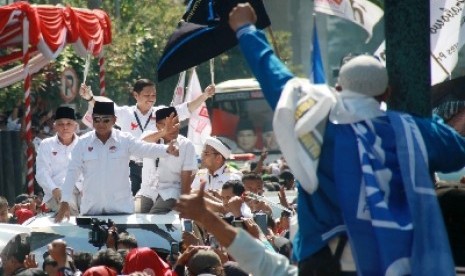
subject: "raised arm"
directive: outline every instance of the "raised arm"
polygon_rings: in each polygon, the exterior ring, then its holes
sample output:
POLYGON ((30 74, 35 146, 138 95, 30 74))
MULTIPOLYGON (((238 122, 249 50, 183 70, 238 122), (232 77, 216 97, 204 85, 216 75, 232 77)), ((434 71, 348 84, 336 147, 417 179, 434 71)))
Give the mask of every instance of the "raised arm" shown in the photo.
POLYGON ((203 102, 204 103, 208 98, 214 97, 213 96, 215 93, 215 85, 213 84, 209 84, 211 85, 207 86, 203 93, 195 99, 189 102, 188 103, 187 105, 189 112, 192 112, 199 108, 203 102))
POLYGON ((229 25, 236 33, 241 50, 254 75, 260 84, 264 95, 273 110, 274 110, 278 101, 284 86, 288 80, 295 77, 274 53, 263 32, 255 28, 256 17, 255 12, 249 3, 244 4, 240 4, 233 9, 229 15, 229 25))

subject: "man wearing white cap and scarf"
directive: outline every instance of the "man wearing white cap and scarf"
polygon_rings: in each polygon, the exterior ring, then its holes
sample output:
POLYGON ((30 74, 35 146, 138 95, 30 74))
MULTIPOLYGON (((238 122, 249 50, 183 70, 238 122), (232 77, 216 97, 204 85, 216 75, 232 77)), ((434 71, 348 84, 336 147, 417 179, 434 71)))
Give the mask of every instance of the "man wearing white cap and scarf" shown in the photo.
POLYGON ((263 33, 255 28, 256 15, 250 4, 239 4, 229 15, 230 26, 236 33, 242 51, 261 87, 266 99, 275 111, 273 128, 281 130, 277 140, 290 167, 299 181, 298 206, 299 229, 294 240, 294 255, 299 261, 299 275, 337 275, 340 270, 338 259, 348 252, 327 247, 336 237, 348 236, 358 275, 455 275, 454 266, 443 221, 431 179, 430 173, 436 171, 450 172, 462 168, 465 164, 465 140, 450 127, 434 119, 414 117, 404 113, 381 110, 379 102, 389 96, 387 69, 376 59, 366 55, 353 58, 341 67, 339 78, 340 93, 335 92, 325 85, 312 85, 307 80, 297 79, 273 53, 263 33))
POLYGON ((220 140, 214 137, 208 137, 205 142, 201 157, 201 160, 203 169, 198 171, 193 181, 191 188, 197 190, 200 186, 200 182, 206 182, 205 190, 221 190, 224 183, 225 183, 229 180, 241 180, 242 176, 242 173, 235 169, 227 166, 226 161, 231 155, 231 150, 227 145, 220 140))

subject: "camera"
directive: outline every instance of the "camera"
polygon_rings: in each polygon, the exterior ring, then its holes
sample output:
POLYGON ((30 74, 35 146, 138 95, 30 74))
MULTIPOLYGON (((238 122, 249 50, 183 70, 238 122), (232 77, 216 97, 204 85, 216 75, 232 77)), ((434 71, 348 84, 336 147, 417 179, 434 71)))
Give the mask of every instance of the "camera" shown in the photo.
POLYGON ((114 227, 114 223, 110 218, 106 223, 104 220, 100 220, 96 218, 92 218, 90 225, 91 225, 91 230, 89 233, 89 240, 88 238, 89 243, 96 247, 101 248, 104 244, 105 246, 108 236, 108 231, 113 225, 114 227))

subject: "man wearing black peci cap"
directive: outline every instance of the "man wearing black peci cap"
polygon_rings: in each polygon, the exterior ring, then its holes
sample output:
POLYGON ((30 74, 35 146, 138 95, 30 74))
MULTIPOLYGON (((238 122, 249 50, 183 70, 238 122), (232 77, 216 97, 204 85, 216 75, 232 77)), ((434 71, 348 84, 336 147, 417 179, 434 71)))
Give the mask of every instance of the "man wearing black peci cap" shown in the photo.
MULTIPOLYGON (((57 211, 61 200, 62 190, 62 186, 64 182, 69 162, 71 158, 71 153, 78 141, 78 137, 75 133, 77 130, 77 125, 74 108, 66 107, 58 107, 55 114, 54 128, 56 132, 55 136, 43 140, 39 147, 36 162, 36 179, 38 183, 42 188, 44 192, 44 201, 48 209, 52 211, 57 211)), ((73 192, 73 199, 70 203, 71 211, 73 215, 77 215, 80 201, 80 192, 82 181, 81 177, 74 183, 73 192)))
POLYGON ((167 144, 174 141, 179 148, 179 156, 170 156, 162 158, 143 158, 142 181, 141 188, 137 194, 136 199, 136 212, 147 213, 165 213, 170 211, 181 194, 186 194, 190 192, 190 186, 193 178, 193 174, 197 169, 197 163, 194 145, 190 140, 179 134, 179 123, 175 107, 166 107, 158 109, 155 113, 158 132, 149 131, 142 137, 145 141, 163 144, 167 144), (169 126, 170 123, 175 125, 171 129, 169 126))
POLYGON ((82 200, 80 211, 80 215, 91 215, 127 213, 134 213, 134 203, 129 176, 129 164, 130 156, 147 157, 165 157, 179 154, 177 147, 172 142, 168 145, 163 145, 141 141, 135 138, 130 134, 113 128, 116 121, 114 102, 95 102, 92 118, 95 130, 81 136, 73 152, 63 187, 63 195, 56 221, 61 221, 65 216, 69 217, 69 203, 72 198, 72 189, 80 174, 83 173, 83 187, 82 200))
MULTIPOLYGON (((147 79, 139 79, 134 84, 132 93, 137 103, 132 106, 119 106, 115 105, 115 114, 117 118, 116 124, 120 127, 123 132, 129 132, 136 138, 140 138, 145 131, 156 131, 157 129, 155 122, 155 111, 160 108, 155 105, 157 93, 155 83, 147 79)), ((179 121, 182 121, 190 117, 191 112, 195 111, 201 104, 214 95, 215 91, 215 87, 213 84, 206 87, 204 93, 193 100, 189 102, 185 102, 176 106, 179 121)), ((142 179, 142 160, 134 156, 131 156, 130 169, 130 175, 133 195, 135 195, 140 187, 142 179)), ((92 107, 95 102, 91 89, 83 84, 80 90, 80 94, 92 107)), ((88 112, 84 118, 90 118, 92 114, 88 112)))

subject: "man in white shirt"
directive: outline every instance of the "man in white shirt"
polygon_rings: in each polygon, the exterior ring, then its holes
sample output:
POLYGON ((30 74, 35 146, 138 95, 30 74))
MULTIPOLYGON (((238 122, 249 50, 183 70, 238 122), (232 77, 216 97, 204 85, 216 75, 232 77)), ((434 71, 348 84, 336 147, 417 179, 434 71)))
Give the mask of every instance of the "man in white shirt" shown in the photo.
MULTIPOLYGON (((138 79, 134 85, 133 90, 133 95, 137 103, 132 106, 119 106, 115 105, 115 114, 117 118, 116 124, 121 128, 121 131, 130 133, 136 138, 140 138, 143 133, 148 130, 157 131, 154 112, 160 107, 154 107, 156 100, 156 88, 154 83, 147 79, 138 79)), ((201 104, 214 95, 215 89, 215 85, 208 85, 203 94, 190 102, 185 102, 176 106, 179 121, 182 121, 190 117, 191 112, 197 109, 201 104)), ((142 177, 142 160, 131 155, 130 170, 130 177, 132 185, 132 190, 134 196, 140 188, 142 177)), ((95 103, 91 89, 83 84, 80 91, 80 95, 89 102, 90 107, 95 103)), ((85 117, 86 118, 91 118, 91 114, 89 114, 90 108, 85 117)))
MULTIPOLYGON (((44 192, 44 201, 48 209, 52 211, 57 211, 61 200, 62 190, 62 186, 64 182, 69 162, 71 158, 71 153, 78 141, 78 137, 75 133, 77 129, 77 124, 74 110, 69 107, 60 107, 56 110, 55 117, 54 128, 56 132, 55 136, 44 139, 39 145, 36 160, 36 173, 35 177, 38 183, 42 188, 44 192)), ((79 188, 82 188, 80 179, 74 184, 73 191, 74 198, 70 201, 71 213, 77 216, 79 207, 80 195, 79 188)))
POLYGON ((169 156, 162 158, 143 158, 142 181, 141 188, 137 194, 136 199, 136 212, 145 213, 166 213, 170 211, 181 194, 185 194, 190 192, 190 188, 193 178, 193 173, 198 169, 194 145, 190 140, 179 134, 179 126, 177 116, 173 120, 174 128, 169 129, 167 120, 171 119, 170 116, 176 116, 177 114, 175 107, 165 107, 155 111, 156 125, 159 132, 149 131, 143 135, 142 139, 149 142, 153 142, 163 144, 167 144, 171 142, 175 142, 179 149, 179 156, 169 156), (158 134, 162 137, 155 140, 151 140, 158 134))
POLYGON ((241 172, 233 168, 227 166, 226 161, 230 156, 231 150, 220 140, 214 137, 208 137, 205 142, 205 146, 202 152, 201 159, 203 169, 198 171, 191 186, 191 188, 195 190, 199 189, 201 182, 206 182, 206 190, 220 190, 224 184, 229 180, 241 180, 242 176, 241 172))
POLYGON ((93 215, 127 213, 134 213, 134 204, 129 177, 129 160, 132 155, 140 157, 164 157, 179 154, 177 147, 172 143, 165 145, 144 142, 134 138, 131 134, 114 129, 116 119, 113 102, 96 102, 93 108, 93 121, 95 130, 87 133, 81 137, 72 153, 71 159, 63 188, 62 202, 55 219, 59 223, 65 216, 69 217, 69 203, 72 198, 72 187, 82 172, 84 178, 82 192, 80 215, 93 215))

